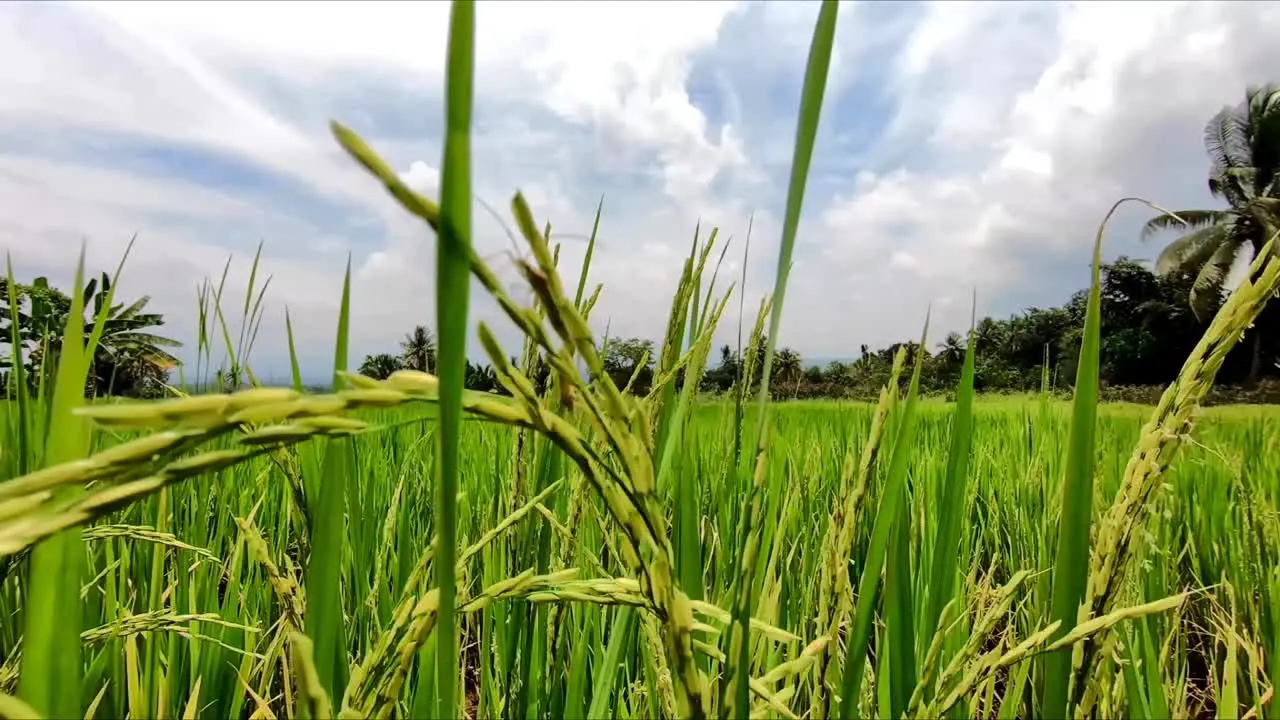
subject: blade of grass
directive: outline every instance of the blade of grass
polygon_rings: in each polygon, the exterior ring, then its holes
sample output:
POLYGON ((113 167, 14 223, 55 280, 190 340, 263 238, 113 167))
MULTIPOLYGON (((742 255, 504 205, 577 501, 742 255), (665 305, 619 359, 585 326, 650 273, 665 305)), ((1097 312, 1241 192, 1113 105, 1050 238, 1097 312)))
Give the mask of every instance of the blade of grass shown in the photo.
MULTIPOLYGON (((906 518, 905 498, 908 467, 914 448, 917 397, 924 353, 917 352, 907 397, 899 419, 888 472, 879 506, 876 513, 856 595, 856 606, 846 651, 841 687, 840 718, 857 718, 866 656, 872 632, 878 589, 893 529, 900 517, 906 518)), ((929 322, 927 316, 919 348, 926 347, 929 322)))
POLYGON ((937 510, 939 517, 933 548, 932 567, 927 588, 928 605, 925 621, 921 631, 921 638, 933 638, 943 607, 951 600, 957 569, 967 566, 966 558, 956 558, 951 549, 958 547, 968 483, 968 468, 972 438, 975 362, 974 324, 972 320, 956 402, 942 496, 937 510))
MULTIPOLYGON (((19 691, 20 696, 42 717, 82 717, 81 697, 82 647, 80 639, 82 606, 79 597, 85 562, 84 542, 78 527, 60 532, 38 544, 31 554, 19 691)), ((46 438, 45 463, 50 466, 86 457, 91 449, 88 422, 73 411, 84 404, 84 391, 88 365, 84 344, 84 252, 82 248, 77 267, 74 288, 57 362, 49 430, 46 438)))
POLYGON ((32 454, 30 446, 31 408, 22 350, 23 344, 20 333, 19 316, 19 302, 11 258, 6 252, 7 299, 11 314, 10 319, 11 382, 16 398, 17 416, 17 427, 16 470, 19 475, 25 474, 31 470, 32 454))
MULTIPOLYGON (((890 541, 889 556, 892 560, 886 568, 885 631, 889 656, 889 717, 902 717, 908 707, 911 695, 917 683, 917 668, 915 655, 913 574, 911 566, 910 541, 911 519, 910 512, 903 512, 897 517, 890 541)), ((921 359, 916 364, 924 364, 921 359)))
MULTIPOLYGON (((585 623, 581 624, 573 640, 573 651, 570 663, 562 714, 567 717, 586 717, 585 713, 588 701, 586 697, 589 674, 588 669, 589 660, 588 653, 593 646, 589 639, 593 633, 595 616, 586 616, 585 623)), ((575 614, 575 621, 582 617, 575 614)))
POLYGON ((1134 629, 1139 639, 1143 661, 1142 667, 1146 680, 1147 695, 1146 699, 1150 710, 1150 716, 1156 720, 1168 720, 1172 717, 1166 696, 1161 671, 1158 652, 1151 639, 1151 629, 1154 625, 1155 618, 1136 619, 1134 629))
POLYGON ((610 716, 609 708, 620 665, 625 655, 630 655, 629 649, 634 640, 635 609, 625 607, 619 609, 612 624, 609 641, 601 665, 596 670, 593 686, 591 703, 586 716, 592 720, 602 719, 607 720, 610 716))
MULTIPOLYGON (((1090 524, 1092 515, 1094 452, 1099 376, 1100 321, 1100 280, 1102 241, 1107 221, 1120 203, 1116 203, 1097 231, 1093 254, 1090 285, 1076 379, 1065 472, 1062 484, 1058 541, 1053 571, 1053 589, 1050 620, 1061 622, 1060 629, 1052 639, 1056 640, 1079 621, 1079 608, 1084 598, 1089 567, 1090 524)), ((1072 651, 1068 648, 1048 654, 1044 661, 1044 693, 1041 711, 1043 717, 1068 717, 1072 651)))
POLYGON ((1012 679, 1003 692, 997 716, 997 720, 1013 720, 1017 718, 1022 705, 1023 691, 1034 663, 1024 662, 1014 667, 1012 674, 1012 679))
POLYGON ((1216 719, 1221 720, 1234 720, 1239 717, 1240 697, 1238 682, 1239 665, 1235 626, 1236 620, 1233 600, 1231 615, 1223 620, 1230 623, 1225 627, 1222 633, 1226 635, 1226 657, 1223 665, 1221 682, 1217 696, 1216 719))
POLYGON ((303 386, 290 315, 286 307, 285 317, 286 323, 286 331, 290 358, 291 376, 293 389, 300 393, 303 391, 303 386))
POLYGON ((242 312, 242 321, 237 342, 237 355, 243 357, 246 353, 245 345, 246 341, 246 333, 251 331, 250 323, 246 321, 252 317, 250 310, 253 304, 254 289, 264 242, 260 241, 252 262, 242 312))
POLYGON ((743 325, 745 321, 745 294, 748 261, 753 227, 754 215, 749 217, 745 241, 740 286, 743 290, 739 296, 739 310, 736 346, 737 353, 736 374, 734 381, 734 442, 732 468, 738 468, 741 461, 741 447, 743 439, 743 423, 747 379, 744 373, 743 325))
POLYGON ((437 245, 437 322, 439 337, 439 364, 438 493, 436 505, 436 523, 439 541, 436 567, 439 596, 437 640, 437 717, 453 717, 458 715, 455 689, 458 665, 454 631, 456 610, 457 498, 459 475, 459 448, 466 359, 466 332, 468 319, 469 257, 457 249, 471 247, 471 203, 470 130, 473 96, 473 80, 475 7, 471 0, 456 0, 451 9, 446 74, 445 142, 441 172, 440 231, 448 240, 437 245))
MULTIPOLYGON (((773 303, 763 377, 759 390, 756 446, 762 454, 766 442, 768 425, 765 416, 769 394, 769 381, 785 295, 810 165, 819 125, 835 34, 838 6, 834 0, 824 0, 815 23, 802 91, 783 228, 772 299, 773 303)), ((733 683, 731 702, 723 703, 721 716, 749 714, 750 709, 750 637, 749 620, 752 615, 755 558, 749 557, 749 539, 754 534, 752 509, 759 505, 760 488, 755 487, 744 499, 740 534, 742 538, 734 581, 738 585, 734 608, 734 625, 731 631, 729 647, 738 653, 729 659, 726 675, 733 683)))
POLYGON ((579 281, 575 294, 575 307, 582 309, 583 298, 589 270, 597 241, 603 206, 603 194, 598 203, 588 244, 580 273, 579 281))
POLYGON ((1138 661, 1138 654, 1135 649, 1132 639, 1134 634, 1126 629, 1122 631, 1124 638, 1122 673, 1128 706, 1127 710, 1130 717, 1134 720, 1148 720, 1152 717, 1144 686, 1137 672, 1136 665, 1138 661))
MULTIPOLYGON (((347 664, 340 580, 345 537, 345 489, 348 472, 348 440, 326 441, 318 495, 310 525, 311 551, 306 570, 306 587, 307 607, 304 621, 307 635, 313 643, 315 670, 327 697, 341 697, 346 684, 347 664)), ((339 312, 334 364, 334 390, 341 390, 348 354, 350 291, 350 258, 348 260, 339 312)))

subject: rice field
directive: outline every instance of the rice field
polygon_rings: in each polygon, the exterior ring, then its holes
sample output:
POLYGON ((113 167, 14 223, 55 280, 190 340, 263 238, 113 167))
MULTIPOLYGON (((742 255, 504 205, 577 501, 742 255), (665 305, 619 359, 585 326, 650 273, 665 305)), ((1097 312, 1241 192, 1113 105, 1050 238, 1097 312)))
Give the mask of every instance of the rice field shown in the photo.
MULTIPOLYGON (((734 282, 718 275, 716 235, 695 238, 675 294, 651 389, 643 398, 614 383, 602 367, 589 265, 561 276, 553 232, 517 194, 509 210, 530 254, 519 266, 534 302, 517 302, 470 245, 469 119, 474 8, 460 1, 451 16, 446 137, 439 203, 410 191, 354 131, 334 123, 335 140, 405 208, 437 233, 438 375, 404 370, 381 382, 347 372, 349 289, 343 288, 331 393, 303 394, 295 357, 294 387, 196 393, 156 402, 86 402, 83 381, 100 327, 84 337, 78 291, 56 363, 32 395, 17 391, 0 410, 0 717, 474 718, 1277 717, 1273 680, 1280 675, 1280 467, 1275 408, 1198 408, 1225 356, 1280 286, 1280 263, 1268 245, 1232 294, 1156 408, 1098 404, 1100 227, 1073 399, 974 397, 972 342, 954 403, 922 399, 904 348, 878 403, 771 403, 768 382, 834 35, 835 2, 822 4, 806 73, 776 283, 746 334, 745 379, 762 363, 760 386, 743 381, 724 399, 696 395, 715 329, 733 295, 734 282), (506 396, 463 390, 468 297, 474 288, 492 296, 524 335, 523 348, 504 348, 484 324, 478 332, 506 396)), ((238 368, 220 297, 207 317, 238 368)))
MULTIPOLYGON (((303 447, 296 456, 269 454, 172 485, 83 530, 87 569, 80 607, 85 672, 78 704, 102 717, 293 717, 305 701, 290 672, 288 633, 305 625, 308 604, 301 567, 318 544, 297 502, 298 486, 321 473, 322 453, 303 447)), ((481 547, 460 566, 459 683, 467 716, 647 718, 676 715, 674 691, 655 616, 645 610, 606 511, 575 474, 513 428, 476 422, 463 426, 457 519, 460 547, 481 547), (506 601, 473 601, 526 569, 537 572, 506 601), (484 543, 517 513, 518 523, 484 543)), ((1229 716, 1220 700, 1231 691, 1245 713, 1270 689, 1276 643, 1278 411, 1235 407, 1209 410, 1197 426, 1197 441, 1169 471, 1125 597, 1129 606, 1199 590, 1176 608, 1119 624, 1110 640, 1096 712, 1102 717, 1133 716, 1131 702, 1150 707, 1148 717, 1229 716)), ((931 673, 925 652, 917 677, 938 676, 940 690, 960 686, 972 660, 947 673, 955 657, 1005 654, 1042 627, 1050 602, 1055 529, 1070 413, 1065 403, 1029 398, 975 404, 969 488, 960 505, 956 543, 942 549, 928 542, 950 511, 943 499, 954 406, 922 402, 911 456, 904 578, 918 619, 930 589, 926 570, 942 557, 966 606, 931 673)), ((754 715, 817 716, 831 700, 815 683, 839 656, 820 622, 832 603, 827 567, 833 514, 870 434, 876 409, 866 404, 797 402, 773 408, 771 452, 766 457, 751 668, 762 690, 751 699, 754 715)), ((421 585, 426 540, 434 536, 435 419, 401 409, 361 412, 362 419, 391 427, 344 441, 350 464, 339 593, 349 687, 358 687, 359 660, 375 655, 421 585)), ((685 512, 675 513, 676 488, 659 488, 667 514, 693 520, 674 540, 681 586, 722 607, 734 582, 741 488, 734 480, 734 404, 710 402, 694 411, 671 470, 687 490, 685 512)), ((1035 706, 1036 665, 1030 661, 980 676, 957 704, 962 716, 1028 717, 1035 706)), ((1103 406, 1098 417, 1096 506, 1114 497, 1149 408, 1103 406)), ((0 585, 1 692, 17 691, 24 599, 22 556, 9 556, 0 585)), ((392 705, 402 717, 434 716, 430 643, 370 675, 399 681, 392 705)), ((870 649, 863 716, 889 717, 894 699, 882 633, 870 649)), ((714 675, 727 612, 694 610, 701 666, 714 675)), ((847 559, 855 575, 866 564, 871 522, 856 522, 847 559)), ((884 484, 874 479, 863 507, 874 508, 884 484)))

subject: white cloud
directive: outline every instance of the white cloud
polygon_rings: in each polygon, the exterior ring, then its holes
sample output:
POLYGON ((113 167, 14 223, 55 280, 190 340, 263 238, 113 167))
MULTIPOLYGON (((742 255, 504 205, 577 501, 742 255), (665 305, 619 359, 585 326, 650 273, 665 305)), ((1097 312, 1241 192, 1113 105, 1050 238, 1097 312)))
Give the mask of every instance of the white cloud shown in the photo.
MULTIPOLYGON (((281 306, 288 304, 305 354, 321 366, 328 358, 345 255, 353 253, 353 356, 386 348, 411 325, 435 317, 432 239, 334 146, 324 123, 334 116, 356 128, 417 188, 432 194, 438 182, 447 9, 445 3, 189 3, 0 5, 0 242, 23 271, 69 275, 79 243, 87 237, 91 269, 110 268, 134 231, 140 239, 127 269, 131 291, 152 294, 181 329, 194 323, 194 283, 217 274, 234 250, 233 280, 243 282, 254 246, 265 238, 264 270, 274 276, 260 348, 265 363, 282 369, 281 306)), ((936 3, 925 6, 859 3, 842 6, 835 64, 780 339, 812 357, 837 356, 916 334, 930 302, 936 336, 968 323, 968 296, 976 287, 981 311, 1006 314, 1026 302, 1059 302, 1082 281, 1093 227, 1114 198, 1135 193, 1172 206, 1205 203, 1200 129, 1207 117, 1279 66, 1280 5, 1218 3, 936 3)), ((801 76, 816 7, 808 3, 479 3, 475 193, 507 218, 510 194, 519 188, 561 241, 565 275, 575 282, 598 198, 605 196, 604 221, 591 279, 607 285, 594 319, 615 334, 659 336, 696 221, 735 238, 717 287, 738 281, 747 218, 755 212, 747 286, 749 313, 772 280, 801 76)), ((477 207, 476 243, 514 285, 506 229, 477 207)), ((1155 254, 1130 240, 1138 214, 1129 214, 1115 227, 1111 250, 1155 254)), ((497 318, 493 304, 477 298, 472 307, 482 318, 497 318)), ((723 321, 726 342, 737 322, 735 301, 723 321)))
MULTIPOLYGON (((907 168, 878 175, 864 172, 851 182, 853 193, 838 196, 823 214, 826 264, 857 279, 855 291, 877 310, 851 322, 853 332, 883 343, 919 325, 926 301, 942 296, 964 297, 973 286, 979 290, 979 310, 1003 314, 1019 309, 1006 299, 1057 303, 1087 280, 1088 248, 1097 224, 1113 201, 1134 193, 1175 207, 1211 203, 1203 189, 1207 163, 1199 141, 1204 122, 1223 105, 1240 101, 1246 85, 1268 81, 1280 54, 1272 39, 1280 27, 1277 6, 1189 3, 1103 3, 964 6, 947 2, 935 4, 905 45, 894 81, 900 102, 887 139, 891 145, 914 145, 907 168), (892 269, 906 252, 918 262, 909 271, 892 269), (1048 268, 1034 257, 1056 258, 1048 268)), ((1130 211, 1112 226, 1107 250, 1151 257, 1157 250, 1135 244, 1136 213, 1130 211)), ((967 323, 967 303, 957 303, 941 317, 943 329, 967 323)))

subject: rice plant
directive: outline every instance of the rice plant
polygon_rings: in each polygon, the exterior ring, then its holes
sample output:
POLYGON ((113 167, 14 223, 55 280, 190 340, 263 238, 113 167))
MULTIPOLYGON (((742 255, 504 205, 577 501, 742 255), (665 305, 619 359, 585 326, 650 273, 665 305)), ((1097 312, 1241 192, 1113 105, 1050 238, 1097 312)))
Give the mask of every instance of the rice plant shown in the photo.
POLYGON ((606 373, 591 313, 602 288, 589 292, 591 248, 608 229, 599 212, 576 286, 565 284, 552 227, 517 192, 508 210, 529 255, 516 264, 530 294, 512 293, 471 246, 469 145, 474 8, 456 2, 450 24, 446 133, 440 202, 411 191, 352 128, 333 123, 335 141, 438 242, 439 375, 403 370, 382 381, 347 372, 350 271, 342 289, 331 391, 304 394, 295 353, 293 388, 261 388, 247 366, 265 287, 249 283, 238 341, 227 329, 220 284, 201 293, 202 358, 210 358, 206 320, 216 319, 237 382, 160 401, 84 403, 86 345, 70 326, 49 387, 14 394, 0 421, 0 717, 464 717, 468 718, 837 717, 1272 717, 1280 646, 1280 469, 1271 411, 1199 410, 1225 355, 1280 287, 1280 265, 1270 245, 1258 255, 1151 416, 1098 404, 1098 277, 1106 220, 1099 228, 1073 402, 979 399, 974 392, 975 343, 969 342, 954 404, 919 397, 919 366, 900 351, 878 403, 769 403, 770 373, 834 35, 835 2, 820 10, 804 83, 775 289, 760 304, 738 385, 729 401, 697 396, 715 328, 740 287, 718 285, 720 234, 696 232, 675 293, 653 383, 642 396, 606 373), (522 348, 504 347, 483 322, 477 332, 506 396, 463 389, 470 282, 493 298, 523 336, 522 348))

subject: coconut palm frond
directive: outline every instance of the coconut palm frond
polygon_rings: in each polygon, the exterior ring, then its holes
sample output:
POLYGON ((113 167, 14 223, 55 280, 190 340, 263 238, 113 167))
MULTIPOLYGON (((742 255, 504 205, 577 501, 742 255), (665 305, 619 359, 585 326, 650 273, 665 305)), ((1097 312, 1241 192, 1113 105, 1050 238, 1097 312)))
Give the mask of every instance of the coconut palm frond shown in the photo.
POLYGON ((1194 314, 1202 321, 1212 316, 1221 300, 1226 278, 1239 253, 1243 249, 1240 244, 1228 240, 1217 245, 1216 250, 1202 266, 1190 293, 1190 303, 1194 314))
POLYGON ((1247 112, 1243 114, 1242 121, 1247 125, 1250 151, 1250 165, 1255 171, 1253 186, 1256 196, 1267 196, 1273 192, 1280 174, 1280 86, 1269 84, 1248 89, 1246 102, 1247 112))
POLYGON ((1144 241, 1148 240, 1155 235, 1168 230, 1190 231, 1230 221, 1232 217, 1231 211, 1215 210, 1181 210, 1172 215, 1164 214, 1156 216, 1144 224, 1139 238, 1144 241))
POLYGON ((1198 229, 1184 235, 1173 241, 1162 250, 1156 261, 1155 269, 1158 274, 1167 275, 1178 273, 1196 273, 1202 264, 1208 261, 1221 246, 1231 242, 1230 224, 1220 223, 1198 229))
POLYGON ((1219 172, 1235 167, 1249 167, 1251 163, 1247 129, 1242 125, 1240 117, 1242 113, 1240 108, 1227 106, 1214 115, 1204 127, 1204 144, 1213 166, 1214 171, 1219 172))

